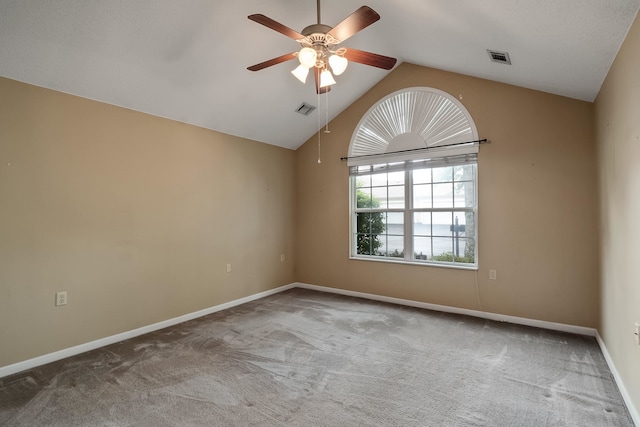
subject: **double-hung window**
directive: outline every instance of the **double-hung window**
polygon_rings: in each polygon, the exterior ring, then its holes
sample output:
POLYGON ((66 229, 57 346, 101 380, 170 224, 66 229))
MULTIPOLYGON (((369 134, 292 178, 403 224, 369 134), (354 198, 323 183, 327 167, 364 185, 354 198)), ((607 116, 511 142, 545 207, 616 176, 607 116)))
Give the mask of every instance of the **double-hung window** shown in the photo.
POLYGON ((390 163, 354 166, 350 167, 352 227, 351 250, 352 258, 374 258, 409 262, 467 266, 476 266, 477 218, 477 162, 475 153, 430 160, 412 160, 390 163))
POLYGON ((478 143, 477 130, 469 113, 459 100, 447 93, 434 88, 409 88, 392 93, 375 104, 363 117, 355 130, 349 147, 350 201, 350 258, 454 266, 465 268, 477 268, 478 193, 477 164, 478 143))

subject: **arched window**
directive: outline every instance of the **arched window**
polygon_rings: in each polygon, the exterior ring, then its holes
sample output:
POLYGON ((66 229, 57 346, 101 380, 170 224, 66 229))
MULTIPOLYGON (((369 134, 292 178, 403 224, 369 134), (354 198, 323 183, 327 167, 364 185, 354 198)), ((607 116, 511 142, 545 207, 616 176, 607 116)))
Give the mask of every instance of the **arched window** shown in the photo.
POLYGON ((362 118, 353 134, 349 148, 351 215, 350 224, 351 236, 350 241, 352 258, 455 266, 477 268, 477 165, 478 139, 476 127, 466 108, 457 99, 442 91, 431 88, 409 88, 393 93, 376 103, 362 118))

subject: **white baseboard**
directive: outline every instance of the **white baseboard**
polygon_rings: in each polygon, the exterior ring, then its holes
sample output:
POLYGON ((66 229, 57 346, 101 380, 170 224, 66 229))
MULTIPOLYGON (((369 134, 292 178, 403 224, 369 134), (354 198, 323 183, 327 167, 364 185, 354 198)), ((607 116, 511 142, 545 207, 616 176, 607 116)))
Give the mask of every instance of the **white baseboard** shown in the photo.
POLYGON ((198 311, 194 312, 146 326, 93 341, 75 346, 51 353, 40 356, 0 368, 0 378, 30 369, 105 346, 119 342, 197 318, 259 299, 290 289, 297 285, 294 283, 269 290, 198 311))
POLYGON ((301 283, 295 283, 295 287, 362 298, 425 309, 443 312, 466 315, 481 318, 497 321, 541 328, 595 337, 597 334, 597 329, 538 320, 505 315, 494 313, 473 310, 421 302, 366 293, 345 290, 336 288, 326 287, 301 283))
POLYGON ((596 332, 596 338, 602 352, 611 372, 628 409, 632 418, 632 419, 636 426, 640 426, 640 414, 636 408, 627 390, 621 377, 618 372, 605 344, 600 335, 596 332))

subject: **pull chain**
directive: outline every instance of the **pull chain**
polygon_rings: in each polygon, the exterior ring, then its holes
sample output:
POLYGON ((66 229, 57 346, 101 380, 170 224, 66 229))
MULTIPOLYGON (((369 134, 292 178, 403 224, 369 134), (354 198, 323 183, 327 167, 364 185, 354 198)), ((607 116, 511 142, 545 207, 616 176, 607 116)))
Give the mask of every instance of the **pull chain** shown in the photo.
POLYGON ((320 113, 319 115, 320 109, 320 95, 318 92, 317 96, 318 112, 317 116, 318 140, 318 156, 317 163, 321 165, 321 136, 320 127, 321 129, 320 122, 320 113))
MULTIPOLYGON (((317 95, 318 112, 317 117, 318 139, 318 156, 317 163, 321 165, 321 133, 320 110, 320 103, 321 97, 319 92, 317 95)), ((329 129, 329 94, 327 90, 325 93, 325 128, 323 132, 327 134, 331 132, 329 129)))
POLYGON ((325 129, 324 133, 330 133, 329 126, 329 93, 328 90, 325 94, 325 129))

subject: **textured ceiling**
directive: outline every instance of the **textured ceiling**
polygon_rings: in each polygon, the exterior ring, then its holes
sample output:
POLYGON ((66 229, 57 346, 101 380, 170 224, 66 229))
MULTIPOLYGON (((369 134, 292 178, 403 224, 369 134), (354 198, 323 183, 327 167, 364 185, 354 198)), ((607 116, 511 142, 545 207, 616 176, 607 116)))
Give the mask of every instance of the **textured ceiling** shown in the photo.
MULTIPOLYGON (((0 0, 0 76, 287 148, 296 149, 318 130, 318 113, 324 122, 324 98, 319 112, 304 117, 293 111, 303 102, 319 105, 312 82, 302 86, 289 72, 296 64, 292 61, 257 72, 247 71, 245 67, 298 49, 297 42, 247 19, 250 14, 261 13, 298 31, 316 21, 316 2, 312 0, 233 1, 199 0, 0 0)), ((364 3, 380 13, 382 19, 346 41, 344 46, 395 57, 401 61, 489 79, 588 101, 594 100, 625 36, 638 11, 640 0, 452 0, 372 0, 365 3, 353 0, 323 0, 322 23, 334 26, 364 3), (486 49, 509 52, 512 66, 490 62, 486 49)), ((329 116, 334 117, 384 77, 388 71, 351 63, 329 95, 329 116)))

